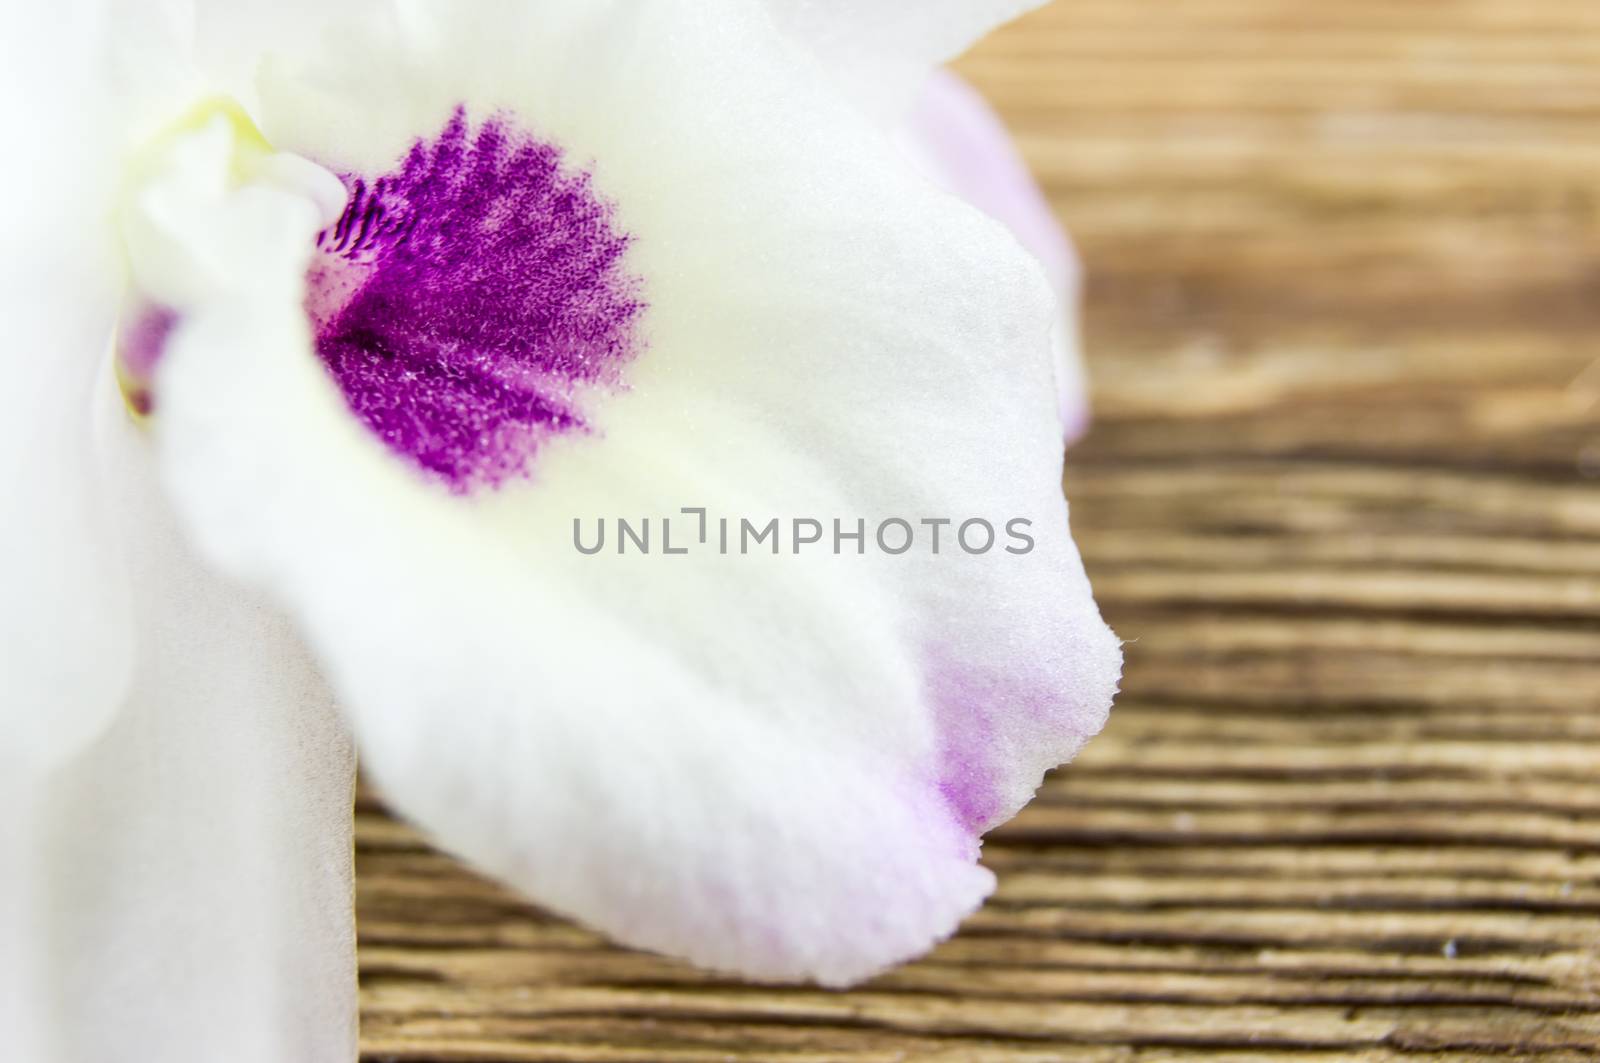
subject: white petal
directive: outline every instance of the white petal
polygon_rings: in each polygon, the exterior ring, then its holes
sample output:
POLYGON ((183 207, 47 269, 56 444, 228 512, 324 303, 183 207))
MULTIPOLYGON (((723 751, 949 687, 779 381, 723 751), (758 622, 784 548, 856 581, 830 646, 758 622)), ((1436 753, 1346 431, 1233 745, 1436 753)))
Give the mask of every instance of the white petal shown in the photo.
POLYGON ((994 28, 1042 5, 1040 0, 768 0, 767 4, 780 24, 811 48, 851 93, 871 111, 892 120, 904 113, 929 70, 959 55, 994 28))
POLYGON ((9 153, 0 180, 0 218, 6 251, 0 270, 0 308, 8 329, 0 364, 11 401, 0 421, 0 477, 6 485, 6 518, 0 532, 0 677, 0 769, 62 755, 103 725, 126 678, 129 656, 127 613, 112 544, 103 536, 92 484, 88 429, 91 387, 109 335, 116 304, 109 226, 96 205, 109 202, 104 174, 109 116, 92 91, 104 83, 94 68, 103 58, 105 24, 99 4, 24 5, 9 18, 0 64, 0 127, 5 130, 9 153))
POLYGON ((322 41, 330 31, 330 23, 351 13, 394 6, 404 0, 342 0, 332 4, 322 0, 192 0, 194 15, 194 47, 196 63, 211 91, 224 93, 253 109, 256 104, 256 80, 263 62, 273 55, 302 50, 309 44, 322 41))
POLYGON ((317 222, 309 202, 261 188, 200 207, 170 234, 215 262, 160 368, 158 429, 167 481, 202 550, 234 574, 273 591, 299 618, 352 715, 371 770, 401 808, 481 866, 625 941, 759 977, 849 982, 924 950, 978 903, 993 881, 975 862, 978 835, 1026 802, 1044 769, 1066 758, 1100 725, 1119 671, 1117 644, 1099 619, 1067 532, 1049 334, 1056 304, 1036 265, 1001 227, 914 176, 877 130, 794 63, 787 43, 744 4, 701 1, 541 9, 490 3, 438 20, 426 39, 372 25, 351 33, 327 67, 275 70, 266 95, 268 131, 279 144, 339 170, 380 174, 463 103, 520 117, 592 173, 635 239, 629 264, 645 278, 650 349, 629 371, 629 389, 594 404, 595 433, 558 439, 538 454, 533 480, 464 500, 421 478, 358 425, 315 356, 299 289, 317 222), (1030 519, 1039 548, 1025 556, 950 553, 934 556, 581 557, 572 547, 573 518, 670 515, 686 505, 738 517, 1030 519))
MULTIPOLYGON (((184 4, 67 2, 10 11, 0 57, 0 122, 11 150, 0 186, 0 217, 7 253, 0 291, 8 331, 3 368, 12 402, 0 423, 0 464, 8 506, 0 556, 0 807, 0 1058, 54 1063, 347 1061, 354 1057, 354 981, 350 902, 350 746, 298 644, 280 619, 197 566, 179 542, 154 480, 148 443, 114 420, 110 494, 90 443, 95 381, 105 367, 121 279, 112 248, 112 210, 123 154, 193 91, 184 4)), ((101 392, 118 419, 121 402, 101 392)))
POLYGON ((117 497, 115 526, 130 548, 138 612, 138 661, 132 686, 114 721, 86 750, 31 781, 24 805, 8 805, 3 893, 22 902, 0 961, 0 986, 21 989, 20 1005, 0 1031, 0 1057, 56 1063, 350 1063, 356 1053, 351 834, 354 764, 349 738, 299 641, 279 615, 197 564, 183 544, 155 480, 150 440, 128 424, 118 399, 108 394, 106 457, 117 497))
POLYGON ((1054 340, 1057 354, 1057 378, 1065 436, 1069 442, 1081 435, 1088 422, 1087 385, 1081 358, 1078 310, 1081 298, 1081 271, 1075 250, 1000 119, 976 91, 951 72, 941 69, 925 82, 899 139, 914 161, 937 182, 1007 225, 1024 246, 1038 258, 1060 298, 1061 314, 1054 340))
POLYGON ((91 388, 108 351, 120 294, 111 218, 123 155, 175 92, 187 63, 185 13, 171 1, 66 0, 58 4, 25 4, 8 14, 6 35, 0 42, 0 127, 7 134, 8 160, 0 176, 0 236, 7 251, 0 269, 0 308, 8 329, 0 364, 12 401, 0 421, 0 477, 7 486, 8 519, 0 533, 0 698, 0 771, 21 762, 37 767, 69 754, 105 726, 117 703, 131 667, 130 612, 117 544, 105 534, 105 513, 94 492, 89 426, 91 388))

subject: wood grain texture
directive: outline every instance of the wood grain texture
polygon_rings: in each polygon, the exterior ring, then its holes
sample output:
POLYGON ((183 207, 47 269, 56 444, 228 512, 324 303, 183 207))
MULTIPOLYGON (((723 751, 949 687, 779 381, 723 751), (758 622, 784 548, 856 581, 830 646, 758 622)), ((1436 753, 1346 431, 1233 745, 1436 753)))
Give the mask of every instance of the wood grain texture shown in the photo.
POLYGON ((999 895, 933 956, 852 993, 750 988, 613 948, 465 873, 365 802, 358 824, 365 1058, 410 1063, 573 1061, 1160 1061, 1588 1059, 1600 1056, 1600 332, 1600 6, 1572 0, 1063 0, 986 43, 963 68, 1000 106, 1081 245, 1091 273, 1087 322, 1099 423, 1069 461, 1075 526, 1109 619, 1131 643, 1125 693, 1106 733, 985 849, 999 895))

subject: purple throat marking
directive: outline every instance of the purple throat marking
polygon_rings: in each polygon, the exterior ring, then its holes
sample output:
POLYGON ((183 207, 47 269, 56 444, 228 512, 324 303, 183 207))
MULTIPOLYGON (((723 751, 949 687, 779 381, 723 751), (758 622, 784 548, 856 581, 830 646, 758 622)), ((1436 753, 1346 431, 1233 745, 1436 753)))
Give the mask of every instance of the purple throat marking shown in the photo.
POLYGON ((561 150, 517 129, 501 115, 472 128, 462 108, 434 140, 419 140, 396 170, 378 177, 343 175, 351 198, 336 226, 320 234, 307 281, 307 310, 316 333, 316 349, 355 415, 391 449, 460 493, 529 475, 536 449, 555 434, 590 431, 580 405, 585 395, 622 387, 622 369, 641 352, 642 283, 624 268, 630 237, 615 228, 613 207, 595 193, 589 174, 564 169, 561 150))
POLYGON ((153 412, 152 380, 156 366, 179 322, 179 315, 170 308, 156 303, 143 302, 130 309, 125 309, 116 339, 117 347, 117 368, 120 386, 129 409, 138 417, 145 417, 153 412))

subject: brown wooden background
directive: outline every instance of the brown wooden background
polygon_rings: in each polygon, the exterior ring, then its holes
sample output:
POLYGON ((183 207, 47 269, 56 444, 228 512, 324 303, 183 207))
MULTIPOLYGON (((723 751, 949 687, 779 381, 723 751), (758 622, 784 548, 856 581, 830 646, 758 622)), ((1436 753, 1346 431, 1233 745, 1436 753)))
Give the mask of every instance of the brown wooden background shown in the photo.
POLYGON ((1600 2, 1574 0, 1063 0, 986 43, 963 67, 998 102, 1083 247, 1092 275, 1087 322, 1100 421, 1068 470, 1076 527, 1108 616, 1131 646, 1125 694, 1107 732, 986 850, 1002 882, 997 898, 931 958, 848 994, 752 988, 604 946, 588 933, 534 912, 433 854, 366 802, 360 821, 359 902, 368 1061, 862 1061, 1585 1059, 1600 1057, 1600 298, 1600 2))

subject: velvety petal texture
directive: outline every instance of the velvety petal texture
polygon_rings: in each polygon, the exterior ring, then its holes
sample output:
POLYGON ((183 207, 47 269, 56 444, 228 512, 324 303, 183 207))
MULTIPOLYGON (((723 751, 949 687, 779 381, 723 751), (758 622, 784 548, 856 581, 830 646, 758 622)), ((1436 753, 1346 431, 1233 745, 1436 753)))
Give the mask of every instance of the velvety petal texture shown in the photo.
POLYGON ((1065 438, 1069 442, 1081 435, 1088 422, 1087 384, 1081 355, 1078 310, 1081 298, 1081 269, 1073 246, 1000 118, 976 90, 951 71, 939 70, 925 81, 899 138, 914 162, 941 184, 1005 224, 1042 265, 1060 300, 1060 315, 1053 340, 1057 356, 1057 380, 1065 438))
POLYGON ((166 485, 204 556, 285 605, 307 634, 353 723, 368 767, 396 805, 455 851, 545 903, 629 942, 753 977, 847 984, 928 948, 983 899, 993 879, 976 861, 980 834, 1014 813, 1103 720, 1120 668, 1118 643, 1100 620, 1068 533, 1050 338, 1059 303, 1036 263, 1003 227, 917 176, 877 128, 826 84, 763 9, 731 0, 655 0, 628 4, 406 4, 403 18, 352 25, 325 59, 271 66, 261 94, 267 139, 344 176, 356 206, 332 223, 314 198, 270 182, 230 188, 224 149, 178 194, 153 197, 141 283, 178 315, 156 378, 156 432, 166 485), (660 519, 673 515, 679 541, 698 534, 685 506, 739 523, 806 518, 872 534, 886 520, 944 522, 942 551, 793 550, 662 555, 660 519), (501 327, 461 303, 509 254, 570 263, 589 287, 516 291, 543 311, 501 327), (654 518, 657 551, 587 555, 574 548, 574 521, 654 518), (968 519, 1025 523, 1032 549, 968 553, 953 542, 968 519), (523 356, 517 409, 489 408, 473 380, 523 356), (505 180, 504 193, 465 212, 466 190, 505 180), (531 216, 560 239, 529 244, 516 226, 531 216), (423 393, 407 388, 432 372, 446 382, 423 393), (455 254, 465 224, 480 254, 455 254))

